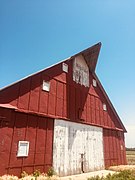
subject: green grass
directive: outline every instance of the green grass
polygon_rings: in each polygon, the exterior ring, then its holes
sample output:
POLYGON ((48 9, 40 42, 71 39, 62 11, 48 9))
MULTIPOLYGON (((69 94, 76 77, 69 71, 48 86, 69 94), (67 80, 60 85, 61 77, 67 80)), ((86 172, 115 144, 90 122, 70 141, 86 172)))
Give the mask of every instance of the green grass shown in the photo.
MULTIPOLYGON (((86 179, 88 180, 135 180, 135 171, 125 170, 121 171, 120 173, 116 173, 112 175, 110 174, 105 177, 100 177, 98 176, 90 178, 86 179)), ((128 150, 127 152, 126 150, 127 163, 130 165, 135 165, 135 151, 133 150, 128 150)))
POLYGON ((124 170, 124 171, 119 172, 121 173, 116 173, 112 175, 110 174, 105 177, 100 177, 98 176, 90 178, 86 179, 88 180, 135 180, 135 171, 124 170))

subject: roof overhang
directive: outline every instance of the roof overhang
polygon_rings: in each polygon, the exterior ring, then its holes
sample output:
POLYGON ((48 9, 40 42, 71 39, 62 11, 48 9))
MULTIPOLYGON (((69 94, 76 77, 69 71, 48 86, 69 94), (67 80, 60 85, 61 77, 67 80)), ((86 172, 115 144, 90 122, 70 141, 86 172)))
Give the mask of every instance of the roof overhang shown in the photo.
POLYGON ((9 109, 13 109, 16 110, 17 108, 17 107, 10 104, 0 104, 0 107, 9 109))

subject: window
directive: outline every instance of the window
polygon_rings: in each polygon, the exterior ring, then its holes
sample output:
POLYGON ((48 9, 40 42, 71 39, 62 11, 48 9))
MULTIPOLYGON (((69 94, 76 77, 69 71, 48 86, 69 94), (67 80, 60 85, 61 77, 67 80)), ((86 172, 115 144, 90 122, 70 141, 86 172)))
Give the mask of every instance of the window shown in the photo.
POLYGON ((27 141, 19 141, 18 146, 17 158, 18 157, 27 157, 29 152, 29 142, 27 141))
POLYGON ((49 93, 50 89, 50 82, 48 81, 43 80, 43 84, 42 88, 44 91, 48 91, 49 93))
POLYGON ((62 63, 62 70, 67 73, 68 73, 68 65, 66 63, 62 63))
POLYGON ((97 87, 97 83, 95 79, 93 79, 93 86, 96 87, 97 87))
POLYGON ((107 107, 106 104, 103 104, 103 110, 106 111, 107 111, 107 107))

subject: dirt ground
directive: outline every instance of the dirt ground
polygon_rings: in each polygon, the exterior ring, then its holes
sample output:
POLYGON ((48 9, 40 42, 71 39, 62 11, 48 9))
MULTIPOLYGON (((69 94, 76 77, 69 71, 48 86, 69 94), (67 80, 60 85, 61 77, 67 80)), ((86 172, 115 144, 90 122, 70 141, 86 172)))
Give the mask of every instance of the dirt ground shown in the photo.
POLYGON ((61 180, 87 180, 87 178, 93 177, 98 175, 100 177, 104 176, 104 177, 110 173, 111 174, 113 174, 120 171, 127 170, 135 170, 135 165, 121 165, 117 166, 111 166, 108 170, 94 171, 96 172, 85 173, 77 175, 68 176, 59 178, 61 180))
POLYGON ((27 176, 21 179, 19 179, 19 178, 15 176, 5 175, 1 177, 0 176, 0 180, 49 180, 47 179, 52 180, 87 180, 87 178, 93 177, 99 175, 97 176, 103 177, 101 176, 105 176, 110 173, 111 174, 115 173, 115 171, 107 170, 100 170, 102 171, 97 171, 88 173, 84 173, 76 175, 68 176, 64 177, 60 177, 54 176, 49 178, 41 175, 42 176, 40 176, 36 178, 32 176, 27 176))
POLYGON ((104 177, 110 173, 111 174, 115 173, 115 171, 107 170, 100 170, 102 171, 98 171, 87 173, 83 173, 83 174, 68 176, 59 178, 61 179, 59 180, 87 180, 87 178, 93 177, 98 175, 100 177, 104 176, 104 177))
MULTIPOLYGON (((111 174, 113 174, 119 171, 128 170, 135 170, 135 165, 121 165, 119 166, 112 166, 107 170, 102 170, 93 172, 85 173, 80 174, 76 175, 61 177, 54 176, 54 177, 49 178, 49 180, 86 180, 91 177, 97 176, 98 175, 100 177, 104 176, 104 177, 110 173, 111 174)), ((2 177, 0 177, 0 180, 12 180, 10 179, 15 180, 32 180, 30 179, 37 180, 48 180, 48 178, 44 176, 42 176, 42 175, 36 178, 32 176, 27 176, 21 179, 17 178, 19 177, 6 175, 2 177)))
POLYGON ((135 170, 135 165, 121 165, 117 166, 113 166, 109 167, 109 170, 116 171, 130 170, 135 170))

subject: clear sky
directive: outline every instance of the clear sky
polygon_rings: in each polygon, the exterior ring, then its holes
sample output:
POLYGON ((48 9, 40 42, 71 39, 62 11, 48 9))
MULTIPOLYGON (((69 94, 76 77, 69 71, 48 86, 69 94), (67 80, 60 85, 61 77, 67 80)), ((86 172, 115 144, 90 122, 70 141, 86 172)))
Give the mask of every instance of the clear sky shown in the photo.
POLYGON ((126 146, 131 147, 135 147, 135 78, 135 4, 135 0, 56 0, 1 0, 0 3, 0 88, 10 84, 26 76, 58 62, 87 48, 98 42, 102 42, 102 46, 96 70, 96 72, 101 82, 128 131, 126 138, 126 146))

